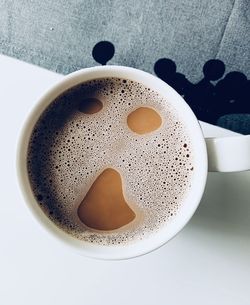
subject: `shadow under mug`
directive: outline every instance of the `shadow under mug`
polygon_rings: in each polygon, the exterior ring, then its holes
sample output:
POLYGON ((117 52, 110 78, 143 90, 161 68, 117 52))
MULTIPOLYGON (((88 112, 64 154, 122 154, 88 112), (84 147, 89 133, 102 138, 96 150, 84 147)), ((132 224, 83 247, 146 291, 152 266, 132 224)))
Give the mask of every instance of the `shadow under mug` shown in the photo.
POLYGON ((36 218, 48 232, 62 242, 65 246, 69 247, 86 256, 103 259, 125 259, 134 257, 145 254, 160 247, 176 235, 187 223, 193 215, 199 204, 205 188, 208 171, 217 171, 228 172, 250 170, 250 136, 238 136, 223 138, 214 138, 204 139, 198 120, 188 105, 176 91, 160 79, 150 74, 140 70, 128 67, 120 66, 100 66, 80 70, 66 76, 41 97, 34 108, 29 115, 21 132, 17 153, 17 170, 19 182, 22 192, 28 207, 36 218), (42 113, 55 98, 70 88, 76 85, 90 80, 109 77, 113 77, 127 79, 140 83, 152 89, 167 99, 169 103, 171 103, 178 113, 179 118, 185 125, 193 146, 194 164, 194 171, 192 181, 192 185, 185 198, 181 208, 171 222, 164 226, 158 231, 141 240, 123 245, 104 246, 90 243, 79 240, 71 236, 60 229, 49 219, 41 209, 32 191, 29 181, 27 169, 27 155, 29 140, 35 125, 42 113))

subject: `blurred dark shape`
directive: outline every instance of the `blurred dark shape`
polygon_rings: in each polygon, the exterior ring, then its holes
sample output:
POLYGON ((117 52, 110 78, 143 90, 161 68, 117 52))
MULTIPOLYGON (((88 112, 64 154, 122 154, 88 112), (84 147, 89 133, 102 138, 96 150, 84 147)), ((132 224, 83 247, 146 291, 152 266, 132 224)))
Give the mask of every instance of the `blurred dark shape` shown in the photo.
POLYGON ((249 113, 250 115, 250 80, 248 80, 242 85, 241 89, 238 94, 237 98, 237 102, 239 106, 241 113, 249 113))
POLYGON ((165 58, 161 58, 155 63, 154 68, 156 75, 164 81, 170 84, 172 81, 175 75, 176 71, 176 66, 175 62, 170 59, 165 58))
POLYGON ((241 116, 235 116, 234 119, 235 124, 230 125, 228 122, 228 118, 227 114, 250 114, 250 82, 243 73, 235 71, 230 72, 221 79, 225 72, 225 65, 221 60, 215 59, 208 60, 203 67, 203 71, 204 77, 198 83, 192 84, 183 74, 176 72, 177 68, 175 63, 172 59, 162 58, 155 63, 154 68, 156 75, 175 89, 180 94, 181 94, 199 119, 212 124, 226 124, 230 129, 235 128, 239 131, 235 126, 241 126, 245 133, 248 129, 250 115, 241 116), (241 124, 237 121, 241 119, 244 120, 241 124), (215 84, 213 83, 219 81, 215 84))
POLYGON ((215 59, 210 59, 212 60, 209 60, 204 64, 203 69, 204 79, 208 80, 213 81, 220 79, 223 75, 225 71, 225 66, 223 62, 219 60, 215 59))
POLYGON ((211 59, 204 64, 203 68, 203 72, 204 76, 202 80, 190 87, 184 94, 185 99, 188 103, 199 119, 207 122, 214 123, 216 122, 217 116, 216 114, 217 112, 213 102, 215 94, 215 87, 211 81, 215 81, 222 77, 225 71, 225 66, 223 62, 219 60, 215 59, 211 59))
POLYGON ((170 59, 166 58, 161 58, 155 63, 154 68, 155 74, 164 81, 176 90, 180 95, 184 95, 184 93, 191 84, 186 78, 183 74, 176 72, 176 66, 175 62, 170 59))
POLYGON ((241 113, 245 113, 250 112, 250 108, 249 82, 246 77, 243 73, 234 71, 235 72, 230 72, 221 80, 216 84, 215 88, 214 107, 216 114, 217 120, 221 116, 225 114, 241 113))
POLYGON ((115 48, 113 44, 111 42, 107 41, 99 41, 94 47, 92 51, 92 55, 96 62, 100 63, 102 65, 106 65, 109 60, 113 57, 115 52, 115 48))

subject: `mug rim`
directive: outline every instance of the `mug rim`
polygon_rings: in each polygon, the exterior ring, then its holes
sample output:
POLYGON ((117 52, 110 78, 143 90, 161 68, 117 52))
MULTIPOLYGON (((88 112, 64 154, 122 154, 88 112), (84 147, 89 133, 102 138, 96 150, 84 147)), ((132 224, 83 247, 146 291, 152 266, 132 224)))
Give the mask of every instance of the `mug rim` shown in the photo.
POLYGON ((134 68, 122 66, 96 66, 98 67, 85 68, 69 74, 46 91, 35 103, 32 109, 26 118, 25 122, 19 136, 16 159, 17 174, 19 183, 26 205, 41 225, 52 235, 62 242, 63 244, 85 256, 102 259, 125 259, 139 256, 150 252, 160 247, 166 243, 182 230, 193 215, 199 204, 205 188, 208 168, 207 153, 204 137, 199 123, 193 112, 189 106, 184 100, 174 89, 157 77, 147 72, 134 68), (59 95, 78 84, 94 79, 112 77, 123 78, 133 80, 151 88, 165 97, 175 109, 178 107, 177 112, 185 122, 192 144, 195 148, 195 168, 193 175, 192 183, 195 183, 189 191, 183 205, 169 225, 164 226, 157 232, 144 239, 122 245, 102 246, 78 240, 62 230, 51 220, 47 216, 40 207, 32 191, 29 181, 26 164, 28 143, 35 124, 44 111, 59 95))

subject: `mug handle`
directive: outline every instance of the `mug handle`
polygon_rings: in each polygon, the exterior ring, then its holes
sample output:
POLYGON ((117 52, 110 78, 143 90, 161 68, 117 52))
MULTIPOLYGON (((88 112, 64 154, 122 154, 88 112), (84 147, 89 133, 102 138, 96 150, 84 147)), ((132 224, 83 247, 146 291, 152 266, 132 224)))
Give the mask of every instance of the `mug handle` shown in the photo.
POLYGON ((220 138, 214 137, 216 138, 205 138, 207 148, 208 160, 208 171, 213 172, 230 172, 243 171, 250 170, 250 135, 242 136, 225 137, 220 138))

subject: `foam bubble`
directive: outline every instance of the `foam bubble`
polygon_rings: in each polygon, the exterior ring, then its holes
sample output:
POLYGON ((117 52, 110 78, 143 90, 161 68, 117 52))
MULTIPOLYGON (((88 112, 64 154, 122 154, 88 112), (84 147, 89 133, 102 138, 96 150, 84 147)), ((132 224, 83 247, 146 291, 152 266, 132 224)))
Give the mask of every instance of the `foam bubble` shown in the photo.
POLYGON ((123 79, 107 78, 87 82, 79 85, 69 90, 59 97, 50 105, 39 119, 33 131, 30 142, 27 163, 28 172, 33 191, 41 207, 48 217, 53 221, 63 230, 78 239, 93 243, 108 245, 128 243, 144 238, 157 231, 163 226, 167 226, 178 213, 191 184, 194 167, 193 163, 192 144, 187 134, 185 127, 168 101, 152 90, 138 83, 123 79), (121 174, 123 185, 123 191, 127 202, 131 202, 136 206, 137 216, 135 221, 117 230, 106 232, 88 229, 77 217, 77 208, 94 181, 105 168, 113 168, 121 174), (148 107, 152 108, 161 115, 162 121, 161 126, 156 130, 147 134, 136 134, 127 126, 127 116, 139 107, 148 107), (84 99, 94 99, 100 101, 98 112, 86 111, 79 107, 84 99))

